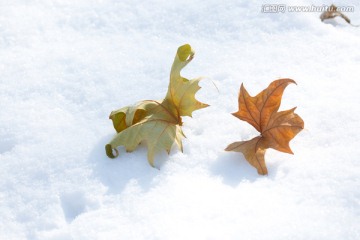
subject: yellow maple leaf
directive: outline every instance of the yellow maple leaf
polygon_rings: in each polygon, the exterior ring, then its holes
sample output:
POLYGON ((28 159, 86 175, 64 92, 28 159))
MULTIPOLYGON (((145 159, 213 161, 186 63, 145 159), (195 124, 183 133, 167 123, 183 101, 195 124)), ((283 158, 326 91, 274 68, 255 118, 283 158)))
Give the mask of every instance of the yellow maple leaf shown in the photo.
POLYGON ((180 71, 194 58, 194 52, 189 43, 179 47, 171 69, 169 86, 165 99, 159 101, 149 100, 142 101, 132 106, 125 107, 115 111, 110 114, 110 118, 113 122, 114 127, 118 133, 105 147, 107 155, 111 158, 115 158, 118 154, 116 147, 121 146, 125 146, 126 150, 130 152, 134 150, 142 142, 146 142, 148 149, 148 160, 151 166, 154 166, 154 156, 158 151, 165 150, 169 153, 174 143, 182 150, 182 138, 185 136, 181 129, 182 123, 182 116, 192 116, 192 112, 199 109, 207 107, 208 105, 200 102, 195 99, 196 92, 200 89, 199 84, 200 78, 189 80, 181 76, 180 71))

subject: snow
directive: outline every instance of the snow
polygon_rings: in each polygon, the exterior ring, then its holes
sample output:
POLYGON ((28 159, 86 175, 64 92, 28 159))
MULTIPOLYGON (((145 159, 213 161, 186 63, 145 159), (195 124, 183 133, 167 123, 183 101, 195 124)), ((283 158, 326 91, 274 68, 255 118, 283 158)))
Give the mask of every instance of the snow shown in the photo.
MULTIPOLYGON (((52 0, 0 1, 0 222, 0 239, 48 239, 54 240, 87 239, 329 239, 360 239, 360 162, 359 93, 360 31, 340 18, 322 23, 317 12, 286 13, 261 13, 262 5, 273 1, 192 1, 178 1, 52 0), (158 171, 147 163, 145 146, 140 146, 134 153, 127 153, 120 147, 120 157, 112 161, 106 157, 104 147, 115 133, 108 116, 111 111, 144 99, 162 99, 166 93, 170 69, 177 47, 189 42, 196 51, 195 59, 182 71, 184 76, 190 78, 205 76, 196 98, 212 106, 195 112, 192 118, 184 117, 184 154, 174 148, 169 157, 166 153, 157 154, 158 171), (256 129, 230 115, 237 109, 237 95, 241 82, 253 96, 266 87, 271 81, 287 77, 298 82, 285 90, 281 110, 297 106, 296 112, 305 120, 305 129, 290 143, 295 156, 270 150, 266 154, 269 176, 259 176, 240 154, 223 150, 230 142, 251 139, 257 135, 256 129)), ((345 4, 354 7, 354 12, 344 13, 356 24, 360 24, 360 3, 353 0, 345 4)), ((315 5, 332 4, 344 6, 342 1, 304 1, 288 1, 288 5, 315 5)))

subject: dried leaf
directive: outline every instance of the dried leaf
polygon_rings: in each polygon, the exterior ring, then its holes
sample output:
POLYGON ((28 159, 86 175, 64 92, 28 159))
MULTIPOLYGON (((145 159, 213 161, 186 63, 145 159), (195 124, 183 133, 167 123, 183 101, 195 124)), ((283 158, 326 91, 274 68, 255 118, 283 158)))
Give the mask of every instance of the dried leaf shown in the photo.
POLYGON ((118 154, 116 147, 123 145, 129 153, 134 150, 142 142, 146 142, 148 149, 148 160, 151 166, 154 166, 154 156, 158 151, 165 150, 169 153, 174 143, 182 150, 182 138, 185 137, 181 129, 182 123, 182 116, 191 116, 193 111, 209 106, 200 102, 195 99, 195 94, 200 88, 198 84, 201 78, 189 80, 181 76, 180 71, 194 58, 194 52, 190 45, 186 44, 178 48, 170 74, 170 81, 167 94, 165 99, 158 101, 148 100, 142 101, 133 106, 124 107, 111 113, 110 118, 113 122, 114 128, 118 133, 105 147, 107 155, 111 158, 115 158, 118 154), (116 154, 113 154, 113 149, 116 154))
POLYGON ((339 11, 335 5, 331 5, 327 10, 323 12, 320 16, 321 21, 323 21, 327 19, 331 19, 336 17, 338 16, 342 18, 348 23, 353 26, 358 27, 358 25, 353 25, 348 17, 339 11))
POLYGON ((291 79, 281 79, 274 81, 264 90, 254 97, 251 97, 242 84, 240 89, 239 98, 239 110, 232 114, 236 117, 247 122, 257 129, 261 135, 249 141, 236 142, 229 145, 225 150, 230 151, 242 152, 249 163, 257 169, 259 174, 267 174, 267 170, 264 159, 264 155, 267 148, 272 148, 287 153, 292 153, 289 144, 290 140, 294 138, 304 127, 304 122, 298 115, 294 113, 295 108, 289 110, 277 112, 280 106, 283 93, 286 87, 291 83, 295 83, 295 81, 291 79))

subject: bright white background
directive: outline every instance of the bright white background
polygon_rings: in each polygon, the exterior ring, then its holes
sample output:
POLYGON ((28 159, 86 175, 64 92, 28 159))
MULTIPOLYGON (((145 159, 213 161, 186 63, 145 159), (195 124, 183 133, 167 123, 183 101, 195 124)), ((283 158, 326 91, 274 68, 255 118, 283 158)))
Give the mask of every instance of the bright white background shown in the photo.
MULTIPOLYGON (((319 18, 320 13, 261 13, 261 7, 266 1, 177 1, 53 0, 0 0, 0 239, 36 239, 68 240, 115 239, 275 239, 360 239, 360 131, 359 127, 360 79, 360 28, 352 27, 340 18, 323 24, 319 18), (151 168, 147 162, 145 146, 140 146, 134 153, 126 153, 120 148, 120 157, 114 160, 106 158, 103 146, 116 134, 108 117, 112 110, 146 99, 162 99, 166 94, 170 69, 177 47, 188 42, 196 51, 195 58, 182 73, 186 78, 205 77, 196 98, 212 106, 195 112, 192 118, 184 118, 184 154, 174 148, 169 157, 165 152, 156 156, 160 170, 151 168), (250 139, 258 134, 254 128, 231 115, 237 108, 237 95, 241 82, 253 96, 277 78, 293 78, 299 85, 291 85, 285 90, 281 110, 297 106, 296 112, 305 120, 305 129, 291 143, 295 156, 270 150, 266 154, 269 176, 259 176, 240 153, 224 152, 224 148, 231 142, 250 139)), ((354 6, 355 12, 345 14, 356 24, 360 24, 360 4, 354 0, 346 3, 337 0, 334 4, 354 6)), ((291 1, 292 5, 329 5, 332 1, 291 1)))

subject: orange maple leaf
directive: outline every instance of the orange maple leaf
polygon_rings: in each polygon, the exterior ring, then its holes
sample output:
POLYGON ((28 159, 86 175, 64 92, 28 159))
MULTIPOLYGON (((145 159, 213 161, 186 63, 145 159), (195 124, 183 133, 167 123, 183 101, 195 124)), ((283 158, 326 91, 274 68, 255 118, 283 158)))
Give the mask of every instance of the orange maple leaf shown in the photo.
POLYGON ((281 103, 281 99, 285 88, 291 83, 297 83, 291 79, 280 79, 274 81, 264 90, 254 97, 250 96, 243 85, 241 85, 239 96, 239 110, 232 114, 236 117, 247 122, 257 129, 261 135, 247 141, 234 142, 224 150, 229 151, 242 152, 249 163, 256 168, 259 174, 263 175, 267 174, 267 170, 264 157, 267 148, 272 148, 287 153, 293 154, 293 153, 289 146, 289 142, 304 128, 304 122, 301 117, 294 113, 296 108, 278 112, 281 103))

